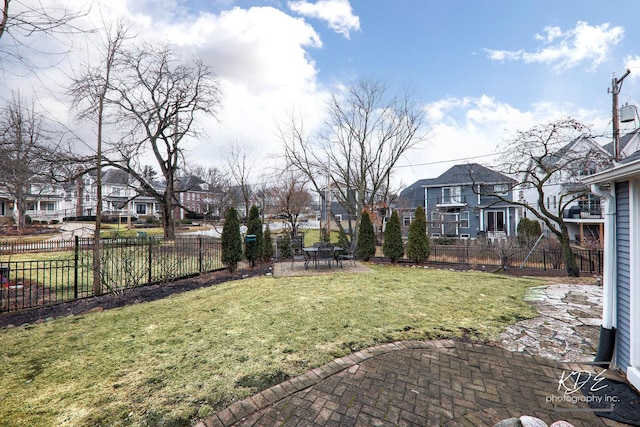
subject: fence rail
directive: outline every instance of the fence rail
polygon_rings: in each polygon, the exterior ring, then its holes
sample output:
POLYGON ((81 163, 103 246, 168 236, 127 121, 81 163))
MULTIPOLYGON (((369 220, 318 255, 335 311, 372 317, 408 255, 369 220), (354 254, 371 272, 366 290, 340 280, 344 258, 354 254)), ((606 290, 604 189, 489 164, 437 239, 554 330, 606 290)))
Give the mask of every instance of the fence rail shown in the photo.
MULTIPOLYGON (((430 262, 457 264, 464 264, 479 267, 498 267, 521 268, 547 271, 564 269, 564 263, 561 249, 536 249, 531 252, 527 250, 510 250, 502 253, 498 247, 494 250, 490 247, 478 246, 433 245, 431 249, 430 262)), ((603 250, 573 250, 578 267, 582 273, 597 274, 602 274, 603 262, 603 250)))
POLYGON ((180 237, 173 241, 146 238, 126 239, 101 239, 99 289, 94 292, 94 281, 92 239, 76 239, 57 245, 57 253, 48 260, 6 261, 0 262, 0 312, 16 311, 89 297, 107 292, 116 292, 129 288, 170 281, 224 268, 221 258, 221 243, 219 238, 195 236, 193 237, 180 237))

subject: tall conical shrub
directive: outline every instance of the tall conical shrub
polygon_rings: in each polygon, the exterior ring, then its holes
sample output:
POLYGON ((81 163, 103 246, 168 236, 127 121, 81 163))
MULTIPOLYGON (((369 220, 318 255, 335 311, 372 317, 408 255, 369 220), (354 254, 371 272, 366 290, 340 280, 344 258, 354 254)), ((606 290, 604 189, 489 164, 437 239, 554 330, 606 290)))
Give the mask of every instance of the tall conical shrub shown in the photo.
POLYGON ((247 242, 245 244, 245 258, 253 263, 254 261, 262 259, 264 251, 263 244, 262 222, 260 218, 260 213, 257 206, 253 205, 250 209, 248 220, 247 235, 255 235, 255 241, 247 242))
POLYGON ((358 234, 357 249, 357 255, 360 260, 368 261, 373 256, 375 255, 375 234, 372 222, 371 221, 368 212, 364 211, 361 216, 358 234))
POLYGON ((407 250, 407 257, 420 264, 427 260, 430 255, 430 244, 429 237, 427 234, 427 224, 425 212, 421 206, 415 209, 415 219, 409 226, 407 250))
POLYGON ((383 253, 385 257, 389 258, 392 263, 394 263, 404 255, 404 250, 401 232, 401 227, 397 211, 394 211, 386 225, 384 233, 383 253))
POLYGON ((230 271, 233 272, 237 269, 238 262, 242 260, 243 255, 242 242, 240 231, 240 224, 237 211, 233 206, 227 212, 221 237, 222 253, 222 262, 229 266, 230 271))
POLYGON ((264 245, 263 256, 265 261, 269 262, 273 258, 274 254, 273 241, 268 223, 267 224, 263 235, 264 245))

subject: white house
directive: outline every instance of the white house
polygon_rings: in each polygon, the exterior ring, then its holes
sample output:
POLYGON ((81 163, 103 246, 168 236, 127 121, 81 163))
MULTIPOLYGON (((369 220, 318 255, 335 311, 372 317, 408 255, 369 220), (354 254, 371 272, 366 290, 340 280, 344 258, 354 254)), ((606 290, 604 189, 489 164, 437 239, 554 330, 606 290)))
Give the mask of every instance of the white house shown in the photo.
POLYGON ((593 193, 599 195, 603 198, 605 222, 605 261, 603 281, 603 315, 600 346, 597 357, 598 361, 612 360, 612 364, 624 372, 629 382, 640 390, 640 153, 635 153, 622 161, 613 168, 584 178, 583 182, 590 185, 593 193))
MULTIPOLYGON (((576 187, 580 178, 612 167, 611 155, 606 148, 597 143, 593 138, 580 136, 569 143, 548 157, 549 162, 554 163, 553 167, 561 170, 553 175, 553 179, 543 185, 545 199, 540 201, 537 189, 531 185, 523 184, 518 188, 516 201, 525 202, 539 212, 541 203, 551 212, 561 215, 569 230, 570 237, 574 243, 581 246, 598 245, 602 243, 604 228, 604 221, 600 198, 591 193, 585 195, 574 200, 566 206, 563 198, 572 198, 571 194, 576 194, 583 189, 576 187), (572 170, 576 168, 581 170, 572 170)), ((529 178, 525 176, 523 181, 527 182, 529 178)))

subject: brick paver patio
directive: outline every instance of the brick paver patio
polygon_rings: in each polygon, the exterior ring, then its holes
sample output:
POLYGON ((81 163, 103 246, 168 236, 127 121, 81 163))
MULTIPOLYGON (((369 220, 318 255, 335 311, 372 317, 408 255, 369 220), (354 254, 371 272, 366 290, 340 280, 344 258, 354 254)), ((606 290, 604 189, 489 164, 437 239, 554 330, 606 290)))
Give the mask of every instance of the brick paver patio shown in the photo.
MULTIPOLYGON (((559 365, 554 361, 509 351, 496 346, 447 340, 401 342, 373 347, 339 359, 236 403, 212 417, 198 423, 197 427, 232 426, 490 426, 503 419, 525 415, 535 416, 549 424, 563 419, 577 426, 619 426, 624 425, 595 415, 585 402, 559 402, 563 394, 558 389, 560 379, 573 370, 595 371, 588 365, 559 365)), ((569 396, 581 396, 579 392, 569 396)))

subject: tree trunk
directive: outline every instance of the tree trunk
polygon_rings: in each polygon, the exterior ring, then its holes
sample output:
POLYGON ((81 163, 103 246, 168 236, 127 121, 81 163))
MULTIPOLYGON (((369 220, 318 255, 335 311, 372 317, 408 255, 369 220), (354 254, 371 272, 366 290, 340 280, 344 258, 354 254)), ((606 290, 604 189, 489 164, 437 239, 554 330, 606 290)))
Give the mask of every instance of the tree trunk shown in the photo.
POLYGON ((563 259, 565 266, 567 277, 579 277, 580 273, 575 257, 570 245, 570 238, 567 227, 563 226, 561 229, 562 236, 561 240, 563 259))

